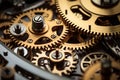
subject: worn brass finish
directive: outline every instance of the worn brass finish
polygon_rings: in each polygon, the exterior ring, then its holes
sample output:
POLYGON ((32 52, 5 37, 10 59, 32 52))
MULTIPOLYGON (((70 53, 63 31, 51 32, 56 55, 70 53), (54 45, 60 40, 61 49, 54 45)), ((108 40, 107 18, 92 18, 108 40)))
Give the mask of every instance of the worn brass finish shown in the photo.
POLYGON ((57 74, 61 76, 64 74, 69 75, 76 67, 77 62, 78 58, 77 54, 72 52, 72 50, 64 50, 63 48, 61 49, 55 49, 48 51, 42 51, 41 53, 37 53, 36 56, 33 57, 32 63, 33 63, 37 66, 38 66, 43 69, 45 69, 55 74, 57 74), (57 51, 63 55, 58 59, 54 60, 56 59, 53 59, 51 54, 55 53, 56 55, 55 55, 56 57, 60 55, 57 55, 59 53, 55 52, 57 51), (41 65, 40 63, 41 61, 41 65))
POLYGON ((53 15, 51 10, 43 9, 34 9, 36 10, 32 10, 28 12, 21 14, 15 18, 12 22, 14 23, 12 24, 17 23, 22 23, 26 26, 27 30, 26 32, 28 36, 29 37, 25 40, 22 40, 15 37, 16 36, 11 35, 12 39, 17 43, 22 46, 24 46, 28 48, 33 48, 38 49, 36 48, 43 49, 50 47, 53 47, 54 45, 57 46, 55 45, 60 44, 67 34, 68 33, 68 29, 67 26, 65 26, 62 22, 62 21, 55 19, 57 20, 52 20, 53 15), (32 29, 32 18, 36 15, 42 15, 44 17, 45 23, 45 29, 39 34, 35 34, 35 33, 32 29), (29 20, 26 20, 27 19, 29 20))
POLYGON ((120 14, 119 6, 120 8, 120 2, 113 7, 109 8, 104 8, 98 7, 91 2, 91 0, 57 0, 56 3, 58 10, 64 21, 72 27, 76 28, 81 30, 92 34, 105 35, 114 35, 119 34, 120 30, 120 17, 119 12, 120 14), (116 20, 118 21, 115 21, 116 20))

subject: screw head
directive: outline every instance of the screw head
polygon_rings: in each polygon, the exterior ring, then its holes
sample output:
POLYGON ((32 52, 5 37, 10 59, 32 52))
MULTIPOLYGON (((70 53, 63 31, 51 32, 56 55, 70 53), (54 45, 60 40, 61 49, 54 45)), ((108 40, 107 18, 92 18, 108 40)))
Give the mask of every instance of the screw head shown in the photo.
POLYGON ((13 24, 10 28, 10 33, 15 36, 20 36, 25 34, 26 30, 26 29, 25 25, 24 25, 20 23, 16 23, 18 24, 13 24))
POLYGON ((15 53, 20 55, 24 57, 26 57, 28 54, 28 50, 24 47, 16 47, 14 50, 15 53))

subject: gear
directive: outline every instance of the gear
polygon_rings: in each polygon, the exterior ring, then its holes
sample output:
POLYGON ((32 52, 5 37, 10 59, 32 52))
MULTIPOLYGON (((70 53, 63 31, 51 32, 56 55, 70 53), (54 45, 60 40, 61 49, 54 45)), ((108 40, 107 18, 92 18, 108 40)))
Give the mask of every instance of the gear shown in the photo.
POLYGON ((40 66, 39 67, 49 71, 51 72, 59 75, 62 76, 63 74, 68 75, 76 68, 76 65, 78 61, 77 62, 78 58, 78 57, 76 53, 75 53, 71 50, 66 50, 62 48, 60 49, 56 48, 58 49, 53 49, 49 51, 41 51, 41 53, 37 53, 36 56, 33 57, 32 64, 33 62, 36 66, 40 66))
POLYGON ((4 22, 0 24, 0 41, 1 41, 6 44, 7 42, 8 44, 11 40, 10 41, 9 31, 8 31, 11 23, 9 22, 4 22))
POLYGON ((94 4, 93 4, 91 0, 57 0, 56 3, 58 10, 63 19, 66 23, 67 24, 76 29, 76 28, 85 32, 87 32, 93 34, 104 35, 106 36, 111 35, 115 35, 119 34, 120 30, 120 20, 119 22, 120 18, 120 13, 119 6, 120 8, 120 4, 119 0, 118 3, 116 5, 109 8, 103 8, 99 7, 94 4))
POLYGON ((46 49, 52 47, 57 45, 55 44, 60 44, 65 37, 66 37, 68 32, 68 28, 62 23, 63 22, 57 19, 53 20, 52 19, 53 15, 51 10, 43 9, 34 9, 36 10, 32 10, 28 12, 22 14, 16 17, 13 21, 14 26, 13 24, 10 29, 10 30, 12 34, 11 35, 12 39, 18 44, 25 47, 30 48, 31 48, 38 49, 36 48, 42 49, 46 49), (18 36, 20 36, 19 34, 21 34, 22 38, 21 36, 18 40, 18 36), (18 34, 18 31, 20 33, 18 34), (35 15, 36 13, 36 17, 35 15), (38 23, 37 21, 38 19, 38 23), (25 30, 23 31, 21 30, 25 30), (19 24, 16 24, 17 23, 19 24), (14 31, 15 30, 17 31, 14 31), (26 30, 26 33, 25 31, 26 30), (22 36, 23 35, 25 36, 22 36))
POLYGON ((55 0, 46 0, 46 2, 48 2, 50 6, 51 6, 55 5, 55 0))
MULTIPOLYGON (((101 70, 101 63, 99 62, 95 64, 88 69, 85 73, 83 77, 83 80, 92 80, 90 79, 95 80, 104 80, 102 79, 101 70)), ((120 72, 120 63, 118 62, 112 61, 112 72, 110 76, 106 76, 106 77, 110 77, 110 79, 108 80, 119 80, 120 78, 120 74, 119 76, 120 72)), ((110 74, 110 73, 109 72, 109 74, 110 74)))
POLYGON ((98 62, 102 59, 106 58, 112 60, 111 56, 106 53, 102 52, 92 52, 94 53, 89 53, 89 54, 83 57, 80 64, 82 71, 86 71, 89 67, 93 65, 97 62, 98 62))
POLYGON ((97 38, 90 35, 89 34, 77 31, 73 32, 71 31, 68 36, 68 38, 66 38, 66 39, 62 46, 65 48, 70 49, 77 50, 81 49, 80 50, 89 48, 90 47, 94 46, 97 42, 98 39, 97 38))

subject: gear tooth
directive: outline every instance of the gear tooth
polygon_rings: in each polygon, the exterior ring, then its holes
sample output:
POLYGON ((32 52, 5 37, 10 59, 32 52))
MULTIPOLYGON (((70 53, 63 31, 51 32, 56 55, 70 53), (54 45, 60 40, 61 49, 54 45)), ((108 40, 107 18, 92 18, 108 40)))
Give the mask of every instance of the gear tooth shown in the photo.
POLYGON ((19 45, 24 46, 22 44, 16 41, 15 43, 19 45))
POLYGON ((19 45, 26 47, 27 46, 23 44, 18 42, 19 45))
POLYGON ((70 75, 71 71, 71 69, 69 70, 67 70, 67 75, 70 75))
POLYGON ((33 64, 36 64, 36 61, 32 61, 33 64))
POLYGON ((37 49, 37 47, 35 46, 32 47, 31 45, 30 48, 37 49))
MULTIPOLYGON (((72 56, 70 58, 67 58, 67 60, 70 60, 71 61, 71 64, 69 66, 66 67, 66 66, 64 70, 60 70, 60 71, 56 68, 56 66, 54 66, 53 70, 51 72, 59 75, 62 76, 63 74, 69 75, 71 71, 72 72, 75 69, 76 65, 77 64, 76 61, 74 60, 74 58, 77 58, 75 57, 76 55, 74 55, 73 57, 72 56)), ((39 53, 36 53, 36 56, 33 57, 33 60, 32 63, 36 63, 37 61, 40 57, 45 57, 48 58, 49 61, 49 57, 46 55, 47 51, 42 51, 41 55, 39 53)), ((57 48, 57 49, 52 49, 53 52, 54 50, 59 50, 59 49, 64 52, 68 51, 68 53, 72 54, 72 52, 71 52, 72 50, 69 51, 69 50, 63 48, 62 46, 61 48, 57 48), (64 50, 66 50, 64 51, 64 50)), ((51 49, 50 49, 51 52, 51 49)), ((49 54, 51 54, 49 53, 49 54)), ((37 65, 38 66, 38 64, 37 65)), ((48 52, 49 52, 49 51, 48 52)), ((43 68, 44 68, 44 67, 43 68)))
POLYGON ((43 10, 38 8, 37 8, 36 11, 43 10))
POLYGON ((48 10, 46 7, 44 10, 48 10))
POLYGON ((61 73, 61 77, 62 75, 63 74, 67 74, 67 71, 65 71, 61 73))
POLYGON ((39 55, 37 54, 35 55, 38 55, 33 57, 34 61, 33 59, 34 63, 37 59, 39 55))
POLYGON ((42 46, 38 47, 42 50, 44 50, 44 48, 42 46))
POLYGON ((39 56, 41 54, 37 53, 35 54, 39 56))
POLYGON ((27 45, 23 45, 27 48, 29 48, 31 47, 27 45))
POLYGON ((27 47, 27 48, 32 49, 34 49, 34 47, 28 46, 27 47))

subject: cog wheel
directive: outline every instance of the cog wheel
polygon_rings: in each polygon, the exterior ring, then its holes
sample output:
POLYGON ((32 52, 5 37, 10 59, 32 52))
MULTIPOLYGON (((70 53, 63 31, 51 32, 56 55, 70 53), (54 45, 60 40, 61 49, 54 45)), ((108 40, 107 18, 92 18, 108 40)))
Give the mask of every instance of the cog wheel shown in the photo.
POLYGON ((0 41, 6 44, 7 43, 9 43, 11 41, 9 31, 8 32, 11 22, 4 22, 0 24, 0 41))
POLYGON ((29 48, 32 48, 37 49, 37 48, 41 49, 45 49, 56 46, 56 44, 60 44, 67 35, 68 31, 68 30, 67 26, 64 25, 62 21, 58 20, 59 19, 52 20, 53 15, 51 10, 43 9, 34 9, 36 10, 32 10, 28 12, 22 14, 16 17, 13 21, 13 26, 10 31, 11 31, 12 35, 11 36, 14 41, 19 45, 29 48), (36 20, 35 19, 40 19, 37 17, 41 17, 40 23, 35 22, 36 20), (20 28, 24 30, 24 31, 18 34, 17 33, 17 32, 22 31, 18 29, 20 28), (24 34, 25 35, 19 38, 17 37, 22 35, 24 34), (15 26, 16 26, 19 25, 17 28, 17 30, 15 26), (39 25, 43 25, 44 26, 39 26, 39 25), (16 33, 15 32, 14 30, 16 30, 16 33), (34 19, 32 19, 33 17, 34 19), (16 24, 17 23, 19 24, 16 24), (19 36, 16 36, 17 35, 19 36))
POLYGON ((67 24, 76 29, 76 28, 85 32, 87 32, 93 34, 109 36, 110 35, 116 35, 120 33, 120 26, 119 28, 120 24, 120 17, 119 12, 120 14, 119 6, 120 8, 120 4, 119 0, 118 3, 111 7, 107 8, 100 7, 95 5, 92 1, 93 1, 95 0, 90 1, 92 0, 57 0, 56 3, 58 10, 63 19, 66 23, 67 24))
MULTIPOLYGON (((83 80, 92 80, 90 79, 95 80, 103 80, 102 77, 101 72, 102 68, 101 67, 101 63, 99 62, 95 64, 88 69, 85 73, 83 77, 83 80)), ((110 76, 109 75, 110 79, 108 80, 119 80, 120 78, 120 74, 119 76, 120 72, 120 63, 115 61, 112 61, 111 66, 112 64, 111 68, 112 66, 112 72, 110 76)), ((110 74, 110 73, 109 72, 109 74, 110 74)))
POLYGON ((68 38, 65 39, 65 41, 62 46, 67 49, 77 50, 81 49, 80 50, 89 48, 90 47, 94 46, 97 42, 98 41, 97 37, 92 36, 86 33, 77 31, 73 32, 71 32, 73 31, 69 32, 68 38))
POLYGON ((106 53, 102 52, 92 52, 94 53, 90 53, 82 58, 80 65, 81 66, 81 70, 84 72, 85 71, 91 66, 98 62, 102 59, 106 58, 112 60, 113 60, 111 56, 106 53))
POLYGON ((78 58, 78 57, 76 53, 75 53, 71 50, 60 49, 56 48, 58 49, 54 49, 47 51, 41 51, 41 53, 37 53, 36 56, 33 57, 32 62, 33 63, 37 66, 38 66, 43 69, 47 70, 51 72, 59 75, 62 76, 63 74, 68 75, 76 68, 76 65, 78 61, 77 62, 78 58))

